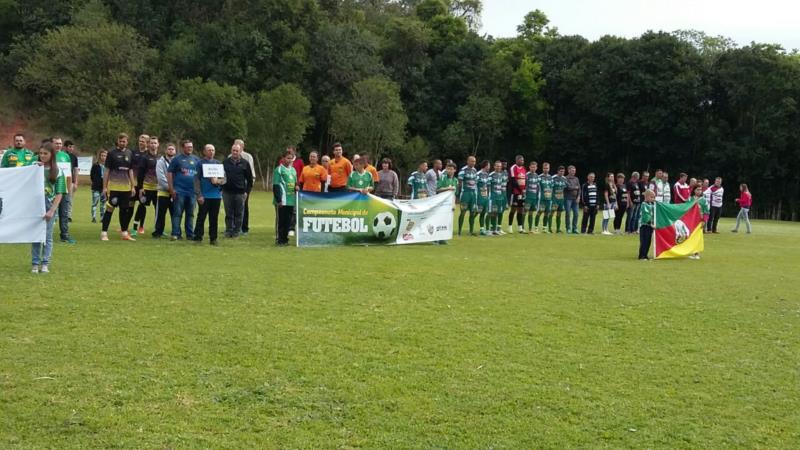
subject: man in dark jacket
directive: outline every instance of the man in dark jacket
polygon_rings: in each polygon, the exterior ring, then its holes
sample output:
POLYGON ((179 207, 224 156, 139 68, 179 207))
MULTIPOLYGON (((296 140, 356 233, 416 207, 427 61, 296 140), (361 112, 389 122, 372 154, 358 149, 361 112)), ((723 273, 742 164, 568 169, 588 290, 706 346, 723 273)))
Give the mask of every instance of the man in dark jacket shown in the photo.
POLYGON ((239 236, 241 232, 244 213, 245 200, 249 195, 253 186, 253 181, 252 169, 249 163, 241 157, 242 151, 242 147, 236 143, 232 146, 230 156, 223 161, 226 182, 223 186, 223 200, 226 216, 225 221, 226 229, 224 233, 225 237, 234 238, 239 236))
POLYGON ((105 168, 105 163, 108 152, 105 150, 101 150, 97 156, 97 160, 92 166, 90 173, 92 197, 91 209, 92 219, 92 223, 98 223, 98 218, 102 219, 103 212, 107 198, 103 194, 103 180, 105 168))

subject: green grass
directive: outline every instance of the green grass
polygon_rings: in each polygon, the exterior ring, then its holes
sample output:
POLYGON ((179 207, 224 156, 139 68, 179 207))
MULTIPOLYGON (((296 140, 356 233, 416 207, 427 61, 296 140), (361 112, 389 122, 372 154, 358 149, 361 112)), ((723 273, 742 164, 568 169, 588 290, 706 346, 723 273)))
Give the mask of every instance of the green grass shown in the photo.
POLYGON ((496 238, 458 238, 445 247, 431 246, 305 249, 273 247, 271 206, 265 194, 253 198, 253 234, 237 241, 224 241, 220 247, 149 240, 99 243, 97 226, 88 223, 87 191, 78 193, 73 229, 78 245, 56 244, 51 275, 29 275, 29 246, 0 246, 0 448, 617 448, 796 448, 800 440, 800 299, 797 294, 800 239, 798 224, 754 222, 754 235, 730 234, 731 220, 721 221, 722 235, 708 236, 702 261, 637 262, 635 237, 514 235, 496 238))

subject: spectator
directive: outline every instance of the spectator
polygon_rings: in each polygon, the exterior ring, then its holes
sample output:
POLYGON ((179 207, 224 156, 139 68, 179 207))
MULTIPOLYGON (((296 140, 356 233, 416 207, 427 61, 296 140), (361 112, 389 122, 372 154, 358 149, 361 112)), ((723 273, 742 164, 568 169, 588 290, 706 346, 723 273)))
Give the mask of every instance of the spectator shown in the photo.
POLYGON ((209 218, 209 237, 210 245, 217 246, 219 212, 222 199, 222 187, 226 182, 225 177, 206 177, 203 171, 203 167, 207 165, 217 165, 222 166, 222 163, 214 159, 215 151, 215 147, 210 144, 206 144, 203 151, 204 158, 200 160, 197 171, 197 177, 195 181, 195 194, 197 198, 198 207, 198 212, 197 219, 194 230, 195 232, 194 241, 198 242, 202 242, 204 234, 205 218, 209 218))
POLYGON ((165 154, 158 159, 156 167, 157 189, 156 218, 152 237, 157 239, 163 237, 164 233, 166 214, 169 210, 171 222, 174 214, 172 208, 173 203, 170 193, 168 179, 167 175, 169 166, 177 151, 176 145, 172 143, 168 143, 165 150, 165 154))
POLYGON ((724 189, 722 186, 722 177, 717 177, 714 184, 706 190, 710 193, 710 216, 707 225, 707 230, 714 234, 718 234, 717 228, 720 217, 723 204, 724 189))
MULTIPOLYGON (((241 139, 236 139, 233 144, 239 145, 241 149, 241 159, 247 162, 250 168, 253 181, 250 186, 253 186, 256 178, 256 174, 254 160, 253 156, 244 150, 246 149, 245 142, 241 139)), ((248 195, 244 195, 244 209, 241 227, 241 235, 246 236, 249 232, 249 202, 250 196, 248 190, 248 195)))
POLYGON ((711 191, 709 190, 710 184, 710 179, 704 178, 701 185, 703 192, 703 196, 705 200, 709 207, 709 211, 703 217, 705 225, 704 232, 710 232, 709 224, 710 220, 711 191))
POLYGON ((8 148, 3 154, 2 159, 0 159, 0 168, 19 167, 32 165, 36 163, 36 155, 25 147, 25 136, 19 133, 14 136, 14 147, 8 148))
POLYGON ((613 234, 608 230, 609 221, 615 218, 616 212, 618 208, 616 198, 616 181, 613 173, 608 173, 606 179, 603 193, 604 201, 603 208, 602 231, 602 235, 609 235, 613 234))
POLYGON ((249 164, 242 156, 242 149, 241 145, 234 143, 231 149, 231 154, 223 162, 226 178, 226 183, 222 185, 223 193, 223 199, 225 211, 225 237, 232 238, 238 238, 242 230, 243 219, 245 210, 246 200, 250 193, 254 182, 254 178, 252 174, 252 169, 249 164))
POLYGON ((581 234, 593 234, 598 206, 598 193, 597 186, 595 182, 595 174, 592 172, 587 175, 587 182, 583 184, 581 194, 581 202, 584 206, 581 228, 581 234))
POLYGON ((399 180, 398 176, 394 170, 392 170, 392 161, 388 158, 384 158, 381 162, 381 170, 378 174, 377 181, 375 185, 375 194, 382 198, 392 200, 398 197, 399 193, 399 180))
POLYGON ((67 194, 67 187, 65 179, 59 168, 55 159, 55 151, 53 143, 46 143, 39 151, 39 165, 44 166, 44 190, 45 214, 42 219, 46 221, 46 233, 44 242, 33 243, 31 248, 32 262, 32 273, 49 273, 49 265, 52 257, 53 241, 53 226, 54 218, 63 195, 67 194))
POLYGON ((629 200, 629 206, 625 232, 630 233, 638 233, 639 225, 639 217, 641 210, 641 205, 643 201, 643 192, 644 194, 643 184, 640 178, 639 173, 634 171, 631 176, 630 180, 627 184, 627 188, 629 200))
POLYGON ((193 218, 196 199, 195 194, 195 179, 200 161, 198 157, 193 154, 193 142, 189 140, 181 141, 182 153, 173 158, 168 168, 167 174, 170 194, 173 201, 172 229, 171 240, 181 240, 181 220, 184 219, 185 234, 187 240, 194 240, 193 218))
POLYGON ((581 189, 581 184, 576 174, 576 168, 573 164, 568 167, 568 173, 566 177, 567 186, 564 192, 565 194, 565 207, 566 213, 565 215, 567 234, 578 234, 578 218, 581 189))
POLYGON ((325 169, 327 174, 327 178, 323 184, 323 191, 328 192, 331 180, 330 169, 330 157, 327 155, 323 155, 321 159, 321 166, 325 169))
POLYGON ((54 147, 56 163, 65 179, 67 191, 62 197, 58 209, 58 217, 60 236, 60 242, 73 244, 76 242, 71 236, 69 231, 72 199, 71 190, 73 183, 72 159, 69 153, 63 150, 63 142, 61 137, 52 137, 50 140, 54 147))
POLYGON ((103 194, 103 180, 105 168, 104 166, 108 152, 105 150, 100 150, 97 156, 97 160, 92 166, 90 173, 92 197, 91 206, 92 223, 97 223, 98 217, 102 219, 102 213, 106 200, 107 200, 103 194))
POLYGON ((751 224, 749 218, 749 213, 752 203, 752 197, 747 184, 742 183, 740 186, 740 197, 734 201, 740 206, 740 210, 737 216, 735 228, 731 231, 737 234, 741 220, 745 222, 747 235, 751 233, 751 224))
POLYGON ((630 197, 625 179, 625 175, 622 173, 618 173, 616 177, 616 193, 617 209, 614 220, 614 234, 620 234, 626 230, 622 228, 624 222, 624 217, 627 211, 629 220, 630 216, 629 209, 630 201, 630 197))
POLYGON ((672 202, 671 187, 669 181, 669 175, 665 170, 662 174, 662 183, 661 202, 667 204, 673 203, 672 202))

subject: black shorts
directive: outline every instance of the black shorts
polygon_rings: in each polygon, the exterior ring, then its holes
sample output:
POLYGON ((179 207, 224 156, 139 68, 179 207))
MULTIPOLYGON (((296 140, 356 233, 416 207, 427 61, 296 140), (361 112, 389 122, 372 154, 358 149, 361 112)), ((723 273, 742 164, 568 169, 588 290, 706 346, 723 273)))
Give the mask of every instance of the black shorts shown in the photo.
POLYGON ((157 197, 158 191, 152 190, 142 190, 139 194, 138 198, 142 205, 146 206, 155 205, 157 202, 157 197))
POLYGON ((511 194, 510 199, 510 203, 509 203, 512 208, 524 208, 525 206, 525 200, 524 195, 511 194))
POLYGON ((131 195, 130 191, 110 191, 108 196, 107 205, 113 208, 121 206, 130 206, 131 199, 131 195))

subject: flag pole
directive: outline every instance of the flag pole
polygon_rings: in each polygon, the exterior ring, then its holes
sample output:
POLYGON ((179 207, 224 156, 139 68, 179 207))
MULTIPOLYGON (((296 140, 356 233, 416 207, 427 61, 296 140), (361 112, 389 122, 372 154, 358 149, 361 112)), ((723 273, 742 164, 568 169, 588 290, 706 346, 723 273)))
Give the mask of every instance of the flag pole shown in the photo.
POLYGON ((656 226, 657 222, 656 217, 657 206, 658 202, 654 200, 653 209, 654 207, 653 213, 653 217, 652 236, 651 235, 652 244, 653 258, 655 261, 656 257, 656 226))

